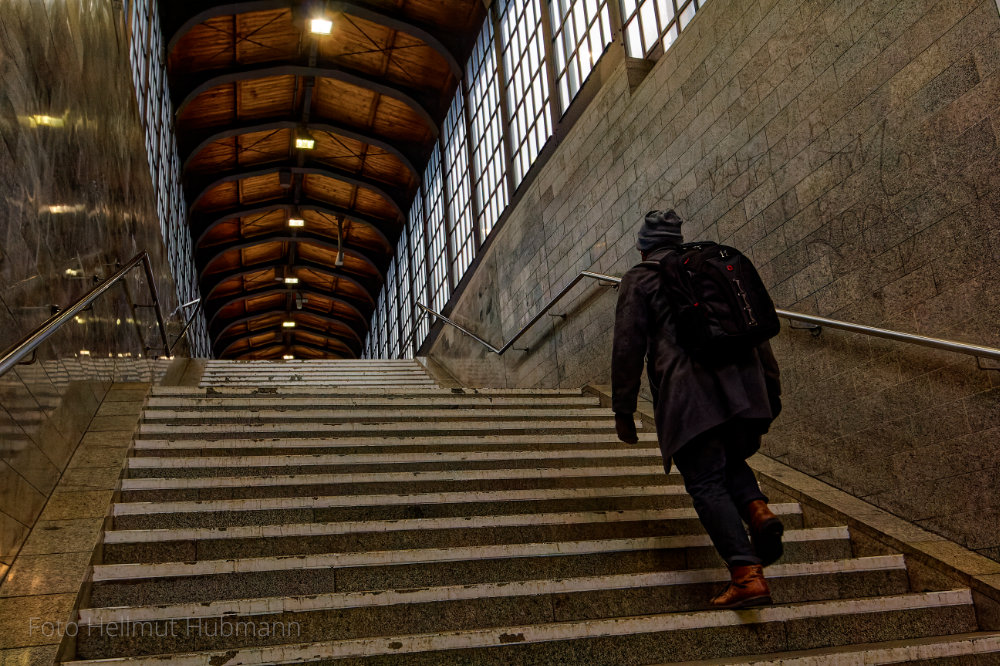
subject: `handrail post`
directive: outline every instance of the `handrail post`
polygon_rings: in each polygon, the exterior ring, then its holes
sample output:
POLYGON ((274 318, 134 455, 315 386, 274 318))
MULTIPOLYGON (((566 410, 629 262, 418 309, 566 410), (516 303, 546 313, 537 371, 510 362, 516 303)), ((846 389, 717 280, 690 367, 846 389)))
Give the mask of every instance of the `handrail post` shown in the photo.
POLYGON ((163 356, 169 355, 171 347, 169 343, 163 318, 157 289, 148 252, 144 251, 141 254, 148 287, 151 293, 155 312, 162 342, 163 342, 163 356))

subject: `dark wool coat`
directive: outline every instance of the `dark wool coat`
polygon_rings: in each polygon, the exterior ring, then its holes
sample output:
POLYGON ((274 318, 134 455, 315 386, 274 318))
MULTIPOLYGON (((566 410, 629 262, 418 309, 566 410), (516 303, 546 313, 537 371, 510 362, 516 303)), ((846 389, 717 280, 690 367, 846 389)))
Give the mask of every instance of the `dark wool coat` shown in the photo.
MULTIPOLYGON (((769 344, 765 343, 732 361, 717 367, 704 365, 691 357, 675 343, 674 317, 668 301, 658 288, 661 276, 657 267, 640 264, 629 270, 622 278, 617 304, 612 365, 612 406, 615 413, 633 414, 636 409, 644 360, 653 397, 656 427, 662 455, 666 459, 698 435, 735 418, 747 419, 747 425, 763 434, 781 410, 779 370, 769 344)), ((664 247, 652 251, 647 257, 647 261, 656 261, 666 255, 670 248, 664 247)))

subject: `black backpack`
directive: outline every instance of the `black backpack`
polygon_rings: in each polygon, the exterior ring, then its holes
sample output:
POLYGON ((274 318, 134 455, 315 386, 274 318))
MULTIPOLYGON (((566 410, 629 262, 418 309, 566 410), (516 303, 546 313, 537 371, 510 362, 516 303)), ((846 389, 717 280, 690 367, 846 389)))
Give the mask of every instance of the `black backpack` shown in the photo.
POLYGON ((677 343, 691 355, 708 359, 722 359, 737 355, 779 334, 780 324, 773 303, 760 277, 751 261, 735 248, 706 241, 682 245, 657 262, 648 262, 658 267, 661 273, 661 287, 676 312, 677 343))

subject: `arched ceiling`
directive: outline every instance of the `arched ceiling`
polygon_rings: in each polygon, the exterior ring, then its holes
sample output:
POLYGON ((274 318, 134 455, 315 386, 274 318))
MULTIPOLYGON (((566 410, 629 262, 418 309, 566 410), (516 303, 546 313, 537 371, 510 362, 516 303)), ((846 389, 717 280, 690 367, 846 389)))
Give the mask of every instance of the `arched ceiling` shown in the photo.
POLYGON ((483 0, 252 0, 244 2, 173 0, 159 3, 169 51, 168 67, 185 192, 205 310, 215 353, 219 358, 357 358, 408 210, 473 43, 486 15, 483 0), (333 23, 330 35, 312 34, 309 22, 322 16, 333 23), (296 146, 300 137, 314 141, 311 150, 296 146), (289 227, 289 218, 302 219, 303 227, 289 227))

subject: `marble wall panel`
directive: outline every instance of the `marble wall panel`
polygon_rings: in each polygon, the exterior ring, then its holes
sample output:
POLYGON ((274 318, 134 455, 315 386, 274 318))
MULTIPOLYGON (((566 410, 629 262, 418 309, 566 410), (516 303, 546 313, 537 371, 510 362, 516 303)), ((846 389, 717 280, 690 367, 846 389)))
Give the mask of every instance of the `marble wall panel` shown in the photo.
MULTIPOLYGON (((0 0, 0 327, 0 351, 9 348, 52 315, 53 306, 66 307, 142 250, 149 252, 163 313, 170 313, 178 303, 162 239, 128 55, 128 34, 121 4, 104 0, 0 0)), ((147 381, 163 368, 149 357, 162 347, 156 325, 146 280, 140 269, 39 347, 35 364, 20 366, 0 378, 0 545, 4 557, 17 550, 69 460, 112 381, 147 381)), ((178 315, 169 323, 175 336, 183 324, 178 315)))

